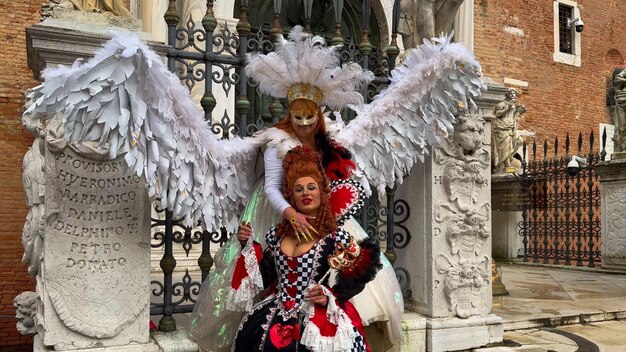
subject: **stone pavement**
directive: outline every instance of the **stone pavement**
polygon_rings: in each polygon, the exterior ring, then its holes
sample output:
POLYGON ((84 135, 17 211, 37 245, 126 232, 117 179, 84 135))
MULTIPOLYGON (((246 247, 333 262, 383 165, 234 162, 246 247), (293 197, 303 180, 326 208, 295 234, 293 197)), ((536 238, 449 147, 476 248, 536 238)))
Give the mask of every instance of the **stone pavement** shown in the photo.
POLYGON ((515 351, 538 352, 542 351, 573 352, 619 352, 626 351, 626 273, 618 273, 599 270, 577 270, 570 268, 562 268, 506 264, 502 266, 502 281, 511 295, 502 299, 502 306, 493 308, 493 312, 504 319, 505 336, 503 345, 488 348, 476 349, 476 352, 494 352, 515 351))
MULTIPOLYGON (((511 295, 502 298, 502 306, 493 308, 493 313, 504 319, 504 344, 473 350, 477 352, 503 352, 507 351, 546 352, 552 351, 561 352, 626 352, 626 273, 618 273, 599 270, 585 270, 569 268, 547 267, 516 264, 505 264, 501 266, 502 274, 502 281, 511 295)), ((187 327, 189 320, 189 314, 176 314, 177 325, 181 328, 187 327)), ((153 316, 153 321, 157 323, 159 317, 153 316)))
POLYGON ((626 351, 626 320, 614 320, 585 324, 567 325, 554 328, 538 328, 510 331, 505 331, 503 346, 475 349, 474 352, 622 352, 626 351))

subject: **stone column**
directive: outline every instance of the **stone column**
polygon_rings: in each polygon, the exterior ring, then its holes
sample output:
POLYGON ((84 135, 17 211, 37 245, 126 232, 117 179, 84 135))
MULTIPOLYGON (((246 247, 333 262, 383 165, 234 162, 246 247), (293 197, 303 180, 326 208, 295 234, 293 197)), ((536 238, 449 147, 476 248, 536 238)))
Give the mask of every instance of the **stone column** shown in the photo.
POLYGON ((601 188, 602 236, 601 240, 602 244, 602 268, 612 269, 626 270, 626 231, 623 230, 626 228, 626 159, 621 158, 598 164, 596 168, 596 173, 600 176, 601 188))
POLYGON ((454 27, 455 37, 455 41, 464 43, 464 44, 469 50, 473 51, 474 47, 474 0, 464 0, 455 19, 454 27))
POLYGON ((492 180, 492 213, 493 219, 492 224, 493 234, 492 253, 494 258, 507 259, 516 259, 523 249, 523 245, 522 238, 519 234, 519 224, 522 219, 522 211, 520 207, 520 186, 515 176, 510 174, 495 174, 491 176, 492 180))
POLYGON ((491 231, 490 120, 491 108, 501 97, 502 88, 493 86, 478 104, 480 109, 460 117, 454 133, 444 147, 434 150, 424 163, 415 169, 396 193, 407 200, 411 207, 411 217, 406 225, 411 229, 411 239, 406 249, 396 251, 398 259, 395 264, 406 269, 410 275, 411 296, 406 308, 426 317, 426 347, 428 351, 448 351, 469 349, 501 341, 503 332, 501 319, 491 313, 492 303, 491 274, 491 231))
MULTIPOLYGON (((68 146, 58 117, 49 120, 45 128, 24 115, 24 124, 39 137, 25 158, 25 186, 28 179, 33 195, 41 193, 41 199, 31 196, 29 217, 25 225, 25 260, 32 275, 37 275, 36 299, 21 295, 16 301, 34 322, 35 331, 24 329, 24 333, 35 334, 34 351, 156 351, 159 347, 150 342, 149 327, 150 292, 150 204, 142 180, 125 167, 123 157, 108 161, 106 149, 90 144, 68 146), (35 304, 34 313, 28 313, 32 300, 35 304)), ((44 68, 59 64, 71 65, 77 58, 88 59, 108 39, 107 30, 112 27, 128 31, 141 31, 141 22, 134 19, 61 9, 55 9, 52 17, 27 29, 28 62, 36 79, 44 68)), ((166 47, 152 41, 151 47, 160 53, 166 53, 166 47)), ((150 38, 147 33, 139 34, 144 39, 150 38)))

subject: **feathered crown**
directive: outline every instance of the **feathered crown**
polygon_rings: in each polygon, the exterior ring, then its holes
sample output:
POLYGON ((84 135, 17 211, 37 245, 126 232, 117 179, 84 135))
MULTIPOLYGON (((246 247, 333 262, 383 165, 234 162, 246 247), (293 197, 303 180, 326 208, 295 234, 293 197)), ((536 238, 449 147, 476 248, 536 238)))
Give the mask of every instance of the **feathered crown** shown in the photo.
POLYGON ((275 51, 268 54, 262 54, 254 53, 248 54, 248 63, 245 68, 246 74, 257 82, 260 91, 275 98, 287 98, 291 101, 295 99, 309 99, 320 105, 324 105, 334 110, 338 110, 350 104, 358 104, 362 103, 361 89, 374 79, 373 72, 363 70, 359 64, 352 62, 339 66, 340 61, 338 47, 325 47, 325 40, 319 36, 312 36, 305 32, 301 26, 295 26, 289 34, 287 39, 281 36, 277 39, 275 51))

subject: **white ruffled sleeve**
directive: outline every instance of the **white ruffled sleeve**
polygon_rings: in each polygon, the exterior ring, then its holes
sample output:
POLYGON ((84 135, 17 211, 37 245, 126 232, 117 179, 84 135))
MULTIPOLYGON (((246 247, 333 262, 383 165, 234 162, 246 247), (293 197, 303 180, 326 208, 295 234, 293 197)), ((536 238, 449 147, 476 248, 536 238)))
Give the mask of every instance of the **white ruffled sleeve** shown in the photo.
POLYGON ((282 161, 278 158, 276 149, 269 146, 266 150, 264 157, 265 167, 265 184, 264 188, 268 200, 272 206, 278 213, 282 215, 284 210, 291 206, 284 197, 282 191, 284 169, 283 171, 282 161))

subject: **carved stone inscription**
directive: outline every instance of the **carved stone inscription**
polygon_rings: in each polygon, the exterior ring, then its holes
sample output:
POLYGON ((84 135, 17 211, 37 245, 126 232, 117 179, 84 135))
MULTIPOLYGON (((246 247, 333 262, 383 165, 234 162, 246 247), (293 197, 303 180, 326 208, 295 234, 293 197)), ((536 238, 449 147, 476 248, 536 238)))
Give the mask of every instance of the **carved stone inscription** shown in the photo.
MULTIPOLYGON (((45 319, 58 319, 68 328, 85 336, 100 338, 116 337, 120 332, 138 329, 133 325, 147 326, 149 267, 149 207, 142 180, 126 169, 123 158, 112 160, 97 160, 80 155, 69 147, 56 152, 46 151, 47 176, 46 201, 50 206, 47 221, 45 256, 45 284, 46 299, 54 307, 54 313, 46 306, 45 319)), ((45 344, 56 344, 65 337, 47 334, 45 344)), ((138 337, 134 334, 129 341, 138 341, 138 337)))
POLYGON ((67 255, 66 268, 73 268, 83 271, 103 273, 127 265, 127 259, 123 250, 124 235, 132 236, 137 230, 137 217, 132 210, 138 200, 136 187, 142 180, 133 174, 124 176, 120 174, 124 161, 102 162, 86 160, 65 151, 56 156, 57 166, 57 183, 64 212, 52 224, 52 230, 71 239, 67 255), (90 175, 80 176, 85 170, 90 175))

